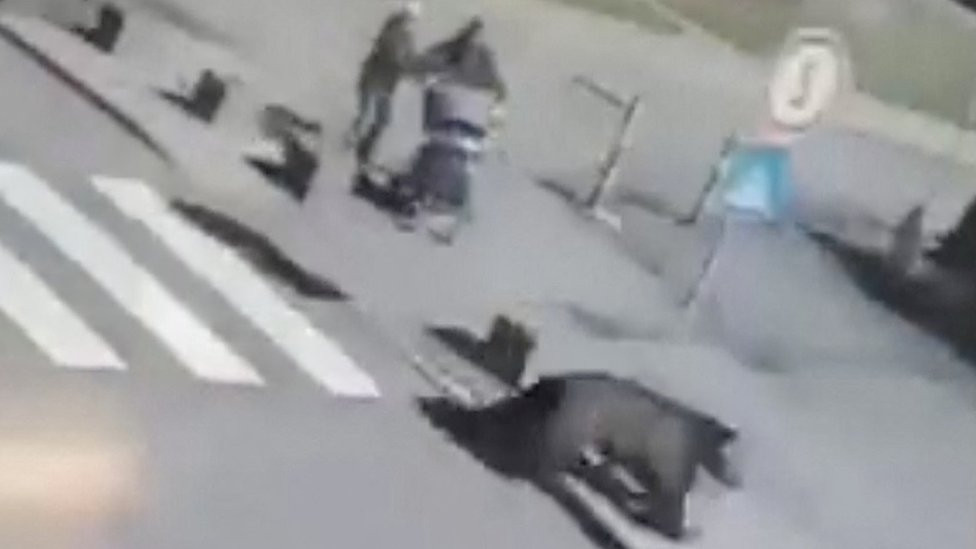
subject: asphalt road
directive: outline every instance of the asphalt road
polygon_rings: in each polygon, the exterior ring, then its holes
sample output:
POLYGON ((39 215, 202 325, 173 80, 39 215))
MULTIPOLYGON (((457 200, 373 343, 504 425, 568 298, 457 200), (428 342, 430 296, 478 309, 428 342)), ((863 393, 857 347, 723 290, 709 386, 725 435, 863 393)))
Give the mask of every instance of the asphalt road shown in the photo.
MULTIPOLYGON (((5 44, 0 47, 0 159, 6 170, 0 177, 0 240, 12 263, 35 276, 18 279, 27 289, 47 288, 68 310, 48 311, 50 322, 62 322, 69 313, 89 328, 88 355, 74 333, 49 333, 46 347, 40 314, 5 297, 6 314, 0 316, 0 438, 7 472, 20 470, 21 490, 0 487, 0 539, 7 546, 184 548, 243 547, 590 547, 590 543, 555 506, 526 487, 504 483, 445 441, 414 413, 412 396, 429 392, 390 343, 363 316, 341 303, 305 298, 272 281, 275 296, 343 351, 380 392, 379 399, 352 399, 335 393, 343 375, 330 379, 330 371, 305 372, 272 335, 244 319, 238 303, 210 284, 143 221, 135 221, 90 181, 94 175, 135 179, 162 199, 177 198, 184 181, 100 111, 5 44), (149 273, 137 288, 110 289, 113 268, 125 268, 119 252, 149 273), (91 356, 91 346, 110 348, 119 364, 70 364, 72 356, 91 356), (111 242, 89 250, 71 245, 94 227, 111 242), (211 329, 210 355, 199 350, 205 335, 186 327, 192 317, 211 329), (236 363, 213 349, 215 338, 241 360, 236 363), (178 307, 185 304, 184 316, 152 317, 178 307), (251 372, 214 370, 219 364, 243 366, 251 372), (64 364, 56 363, 57 348, 63 350, 64 364), (155 283, 173 300, 162 299, 155 283)), ((227 280, 231 293, 239 281, 227 280)))

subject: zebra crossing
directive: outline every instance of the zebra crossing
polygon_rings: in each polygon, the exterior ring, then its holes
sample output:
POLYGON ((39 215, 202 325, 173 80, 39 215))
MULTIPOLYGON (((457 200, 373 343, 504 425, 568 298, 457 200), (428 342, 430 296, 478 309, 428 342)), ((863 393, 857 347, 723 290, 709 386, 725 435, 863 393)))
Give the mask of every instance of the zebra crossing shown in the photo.
MULTIPOLYGON (((82 269, 117 306, 122 308, 170 352, 192 376, 209 383, 255 386, 266 385, 258 370, 149 270, 140 265, 117 238, 56 191, 54 187, 25 166, 0 161, 0 201, 38 231, 59 253, 82 269)), ((168 202, 149 185, 139 180, 95 176, 90 179, 90 190, 103 198, 122 216, 148 231, 159 245, 198 279, 213 289, 238 317, 265 335, 305 375, 338 397, 375 398, 381 394, 374 380, 358 366, 339 344, 324 335, 310 320, 277 295, 273 288, 235 251, 204 232, 170 209, 168 202)), ((34 269, 10 250, 0 234, 0 311, 21 329, 26 337, 58 367, 95 370, 128 370, 126 359, 48 284, 34 269)))

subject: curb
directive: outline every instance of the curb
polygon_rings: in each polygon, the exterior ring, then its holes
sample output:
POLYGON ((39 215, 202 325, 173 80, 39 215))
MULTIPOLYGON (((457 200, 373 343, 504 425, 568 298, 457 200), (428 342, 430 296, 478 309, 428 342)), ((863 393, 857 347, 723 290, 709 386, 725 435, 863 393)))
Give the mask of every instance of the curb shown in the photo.
POLYGON ((151 82, 145 81, 138 72, 129 69, 124 62, 88 46, 64 30, 40 18, 5 15, 0 18, 0 36, 80 94, 158 156, 161 160, 183 176, 190 184, 188 188, 194 195, 215 199, 252 219, 263 219, 271 205, 281 203, 285 198, 241 159, 240 151, 214 127, 190 118, 153 93, 151 82))
POLYGON ((136 138, 155 153, 169 163, 173 162, 172 156, 145 128, 140 122, 106 98, 91 86, 73 74, 51 56, 39 49, 22 37, 20 33, 10 27, 6 19, 0 19, 0 37, 38 63, 50 73, 76 91, 98 109, 112 118, 136 138))

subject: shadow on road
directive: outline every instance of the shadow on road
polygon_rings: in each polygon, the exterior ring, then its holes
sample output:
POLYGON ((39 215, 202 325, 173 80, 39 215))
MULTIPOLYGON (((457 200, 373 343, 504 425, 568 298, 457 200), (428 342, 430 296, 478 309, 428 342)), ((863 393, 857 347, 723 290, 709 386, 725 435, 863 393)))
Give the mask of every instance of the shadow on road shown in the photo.
POLYGON ((590 309, 581 305, 573 303, 566 303, 562 307, 569 319, 587 335, 592 338, 610 341, 642 340, 649 341, 655 341, 660 339, 660 333, 649 326, 641 326, 633 322, 613 317, 590 309))
POLYGON ((427 332, 450 349, 453 352, 463 359, 470 363, 484 368, 484 343, 478 336, 463 328, 451 327, 428 327, 427 332))
POLYGON ((175 200, 172 206, 178 213, 205 232, 237 250, 260 271, 282 282, 304 297, 334 301, 344 301, 349 297, 334 283, 305 270, 286 256, 264 236, 228 216, 201 206, 175 200))
POLYGON ((915 276, 901 276, 894 273, 887 267, 883 256, 876 251, 857 248, 826 234, 809 233, 813 240, 834 255, 856 284, 872 299, 880 303, 906 320, 951 345, 959 355, 972 365, 976 365, 976 284, 962 275, 932 266, 923 274, 915 276))
MULTIPOLYGON (((523 422, 517 425, 511 424, 497 414, 482 410, 468 410, 445 398, 422 398, 417 401, 418 410, 435 428, 444 433, 458 446, 492 472, 510 481, 528 482, 559 505, 577 524, 583 533, 597 546, 603 549, 626 549, 587 507, 557 481, 540 474, 532 441, 538 439, 538 426, 523 422)), ((524 415, 516 413, 512 417, 524 415)))
POLYGON ((563 201, 572 205, 578 205, 581 201, 579 193, 568 185, 561 182, 553 178, 541 178, 536 180, 536 184, 542 189, 550 193, 563 201))

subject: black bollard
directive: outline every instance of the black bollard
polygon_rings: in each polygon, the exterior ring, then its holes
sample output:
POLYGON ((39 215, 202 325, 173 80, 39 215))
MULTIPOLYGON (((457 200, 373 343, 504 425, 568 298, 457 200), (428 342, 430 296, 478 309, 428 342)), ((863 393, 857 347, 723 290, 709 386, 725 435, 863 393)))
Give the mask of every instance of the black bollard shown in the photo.
POLYGON ((162 97, 178 106, 191 116, 206 123, 212 123, 220 109, 227 95, 227 84, 211 70, 204 70, 189 96, 187 97, 171 91, 163 91, 159 93, 162 97))
POLYGON ((226 83, 211 70, 206 69, 198 81, 188 102, 187 109, 191 114, 206 122, 212 122, 226 97, 227 91, 226 83))
POLYGON ((536 339, 526 327, 504 316, 497 316, 494 321, 488 339, 483 342, 481 350, 481 364, 484 369, 507 385, 513 387, 518 387, 525 371, 529 357, 537 344, 536 339))
POLYGON ((120 8, 111 4, 105 4, 100 8, 96 26, 89 29, 74 29, 80 36, 93 46, 106 53, 111 53, 114 49, 124 28, 125 22, 125 15, 120 8))

